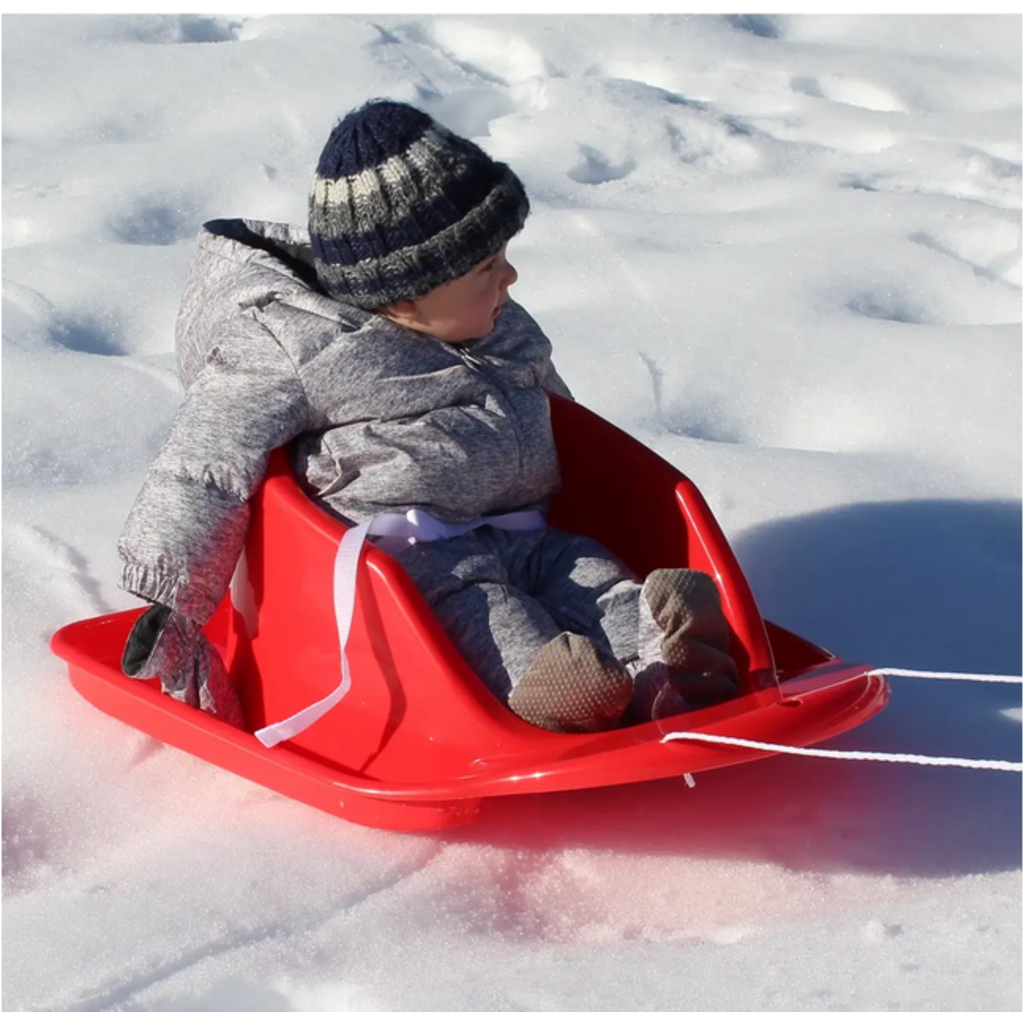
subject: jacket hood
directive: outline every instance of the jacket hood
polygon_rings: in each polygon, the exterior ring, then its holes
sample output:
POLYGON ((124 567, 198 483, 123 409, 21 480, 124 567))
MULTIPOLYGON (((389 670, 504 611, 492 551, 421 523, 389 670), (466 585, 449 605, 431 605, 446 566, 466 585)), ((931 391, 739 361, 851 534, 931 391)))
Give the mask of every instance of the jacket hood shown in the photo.
POLYGON ((244 219, 216 219, 208 222, 201 227, 175 327, 176 349, 180 378, 187 389, 200 371, 225 324, 249 308, 258 310, 275 301, 354 331, 375 315, 327 296, 318 285, 308 231, 301 226, 244 219))

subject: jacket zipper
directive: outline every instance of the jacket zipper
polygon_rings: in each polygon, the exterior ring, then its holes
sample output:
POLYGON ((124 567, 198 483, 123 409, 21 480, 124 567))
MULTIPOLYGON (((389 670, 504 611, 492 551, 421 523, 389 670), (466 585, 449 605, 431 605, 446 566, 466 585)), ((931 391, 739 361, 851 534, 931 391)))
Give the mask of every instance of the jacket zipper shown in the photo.
POLYGON ((523 428, 513 402, 499 380, 489 372, 488 364, 486 360, 476 355, 463 346, 451 346, 467 366, 479 373, 487 379, 493 392, 500 396, 505 407, 507 417, 516 437, 517 456, 519 469, 518 476, 520 484, 524 477, 525 467, 525 441, 523 428))

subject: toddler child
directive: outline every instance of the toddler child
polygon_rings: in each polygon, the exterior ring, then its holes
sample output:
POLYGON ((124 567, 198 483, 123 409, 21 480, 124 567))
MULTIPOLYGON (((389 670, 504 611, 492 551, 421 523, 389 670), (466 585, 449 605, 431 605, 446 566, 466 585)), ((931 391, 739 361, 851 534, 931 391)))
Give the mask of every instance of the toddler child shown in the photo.
POLYGON ((546 393, 571 396, 551 363, 551 344, 534 321, 507 293, 517 277, 505 249, 530 210, 523 184, 509 168, 407 104, 376 100, 349 114, 334 128, 320 157, 309 200, 308 229, 239 219, 209 222, 201 231, 176 325, 176 353, 186 396, 119 538, 123 588, 153 603, 129 636, 122 667, 132 677, 160 677, 164 692, 242 726, 238 700, 220 658, 200 630, 225 595, 246 535, 250 502, 274 448, 290 443, 294 470, 316 501, 350 523, 387 513, 408 514, 422 525, 416 542, 390 547, 464 657, 488 688, 516 714, 539 727, 557 731, 595 731, 659 717, 729 698, 739 692, 717 589, 708 575, 684 569, 659 569, 642 582, 598 542, 544 525, 542 512, 561 482, 546 393))

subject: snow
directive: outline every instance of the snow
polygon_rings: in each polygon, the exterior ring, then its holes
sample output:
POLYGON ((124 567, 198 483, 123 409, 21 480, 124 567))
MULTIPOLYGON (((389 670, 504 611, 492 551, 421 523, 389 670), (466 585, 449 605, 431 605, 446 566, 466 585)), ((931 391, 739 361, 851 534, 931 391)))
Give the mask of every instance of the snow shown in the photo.
MULTIPOLYGON (((513 165, 530 190, 534 213, 509 252, 521 275, 514 292, 554 339, 558 367, 581 400, 674 462, 699 484, 735 547, 765 614, 852 660, 922 669, 1021 672, 1021 20, 1019 16, 412 16, 4 16, 3 95, 3 1010, 1019 1010, 1021 1006, 1021 777, 946 769, 778 758, 683 780, 490 802, 475 825, 435 836, 377 833, 310 810, 154 742, 94 710, 75 694, 46 642, 61 624, 133 605, 117 588, 116 535, 180 399, 174 370, 172 322, 198 224, 217 215, 303 221, 306 190, 322 142, 341 113, 375 95, 413 101, 513 165)), ((889 709, 835 746, 1020 760, 1020 689, 1016 686, 899 680, 889 709)))

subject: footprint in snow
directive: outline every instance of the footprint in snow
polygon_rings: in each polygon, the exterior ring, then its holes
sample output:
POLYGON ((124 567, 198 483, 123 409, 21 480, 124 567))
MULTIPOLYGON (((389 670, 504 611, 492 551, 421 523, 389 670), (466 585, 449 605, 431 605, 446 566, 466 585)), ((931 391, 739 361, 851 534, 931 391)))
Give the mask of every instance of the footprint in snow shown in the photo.
POLYGON ((475 78, 504 87, 537 78, 558 77, 560 73, 549 64, 545 57, 525 40, 515 34, 456 20, 442 19, 426 25, 411 23, 390 32, 375 26, 380 34, 379 43, 393 44, 406 39, 412 43, 435 51, 446 63, 475 78))
POLYGON ((544 78, 558 76, 559 72, 551 66, 545 57, 524 39, 512 33, 455 20, 439 20, 432 23, 429 30, 429 39, 421 37, 420 42, 435 45, 447 59, 469 73, 502 85, 514 84, 533 78, 544 78))
POLYGON ((845 304, 846 308, 852 312, 870 318, 908 324, 921 324, 928 321, 922 308, 911 300, 895 291, 878 289, 863 291, 851 297, 845 304))
POLYGON ((876 112, 895 113, 907 112, 907 107, 893 92, 885 88, 866 81, 839 75, 829 75, 820 78, 812 76, 796 76, 790 81, 791 88, 796 92, 815 98, 876 112))
POLYGON ((596 185, 624 178, 632 172, 637 165, 630 157, 620 161, 616 161, 590 146, 579 145, 580 161, 566 173, 573 180, 581 184, 596 185))
POLYGON ((167 246, 192 239, 198 229, 199 216, 195 204, 186 199, 167 198, 160 196, 143 197, 124 212, 108 220, 108 227, 119 240, 128 244, 167 246))
POLYGON ((125 354, 121 344, 111 331, 87 318, 62 317, 52 321, 47 328, 49 339, 59 347, 69 351, 92 355, 109 356, 120 356, 125 354))
POLYGON ((214 16, 182 14, 170 17, 142 19, 126 23, 129 33, 135 41, 150 45, 213 43, 233 42, 249 37, 249 19, 232 19, 214 16))
POLYGON ((739 31, 745 32, 761 38, 770 39, 781 39, 784 33, 784 23, 781 17, 761 14, 746 14, 744 15, 724 15, 723 20, 731 27, 739 31))

